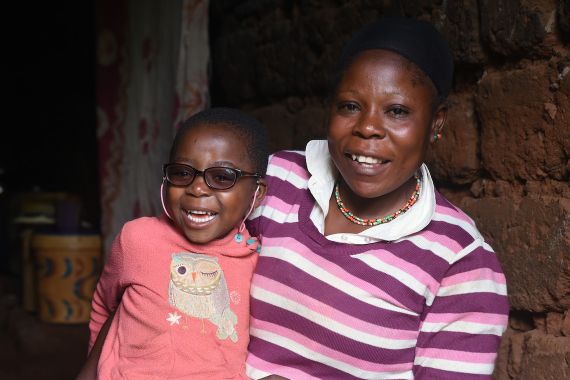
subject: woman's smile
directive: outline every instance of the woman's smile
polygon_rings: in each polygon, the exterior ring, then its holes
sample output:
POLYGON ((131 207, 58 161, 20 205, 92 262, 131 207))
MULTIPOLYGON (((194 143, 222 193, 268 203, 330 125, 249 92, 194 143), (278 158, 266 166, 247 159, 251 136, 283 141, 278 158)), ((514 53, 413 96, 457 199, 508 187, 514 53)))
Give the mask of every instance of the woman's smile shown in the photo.
POLYGON ((350 154, 346 154, 349 155, 352 160, 364 165, 370 165, 387 163, 387 160, 383 160, 378 158, 373 157, 364 155, 350 154))
POLYGON ((367 176, 374 176, 381 175, 384 170, 385 172, 390 161, 385 159, 368 155, 350 153, 346 153, 345 157, 356 174, 367 176))

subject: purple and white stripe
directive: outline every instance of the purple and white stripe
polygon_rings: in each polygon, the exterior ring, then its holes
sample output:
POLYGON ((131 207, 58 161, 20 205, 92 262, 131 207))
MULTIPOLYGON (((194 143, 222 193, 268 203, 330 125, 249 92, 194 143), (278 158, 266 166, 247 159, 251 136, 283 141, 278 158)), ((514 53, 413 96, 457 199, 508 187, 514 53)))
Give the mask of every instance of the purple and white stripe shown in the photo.
POLYGON ((423 378, 488 379, 492 373, 498 345, 506 326, 508 309, 505 279, 494 252, 485 242, 471 219, 438 194, 435 214, 432 222, 423 231, 391 243, 380 242, 362 245, 350 245, 329 241, 320 234, 308 217, 315 202, 307 189, 308 177, 303 152, 285 151, 272 156, 268 170, 268 195, 250 223, 251 233, 262 236, 262 250, 251 288, 251 338, 247 363, 247 374, 255 380, 273 373, 292 379, 402 379, 423 378))

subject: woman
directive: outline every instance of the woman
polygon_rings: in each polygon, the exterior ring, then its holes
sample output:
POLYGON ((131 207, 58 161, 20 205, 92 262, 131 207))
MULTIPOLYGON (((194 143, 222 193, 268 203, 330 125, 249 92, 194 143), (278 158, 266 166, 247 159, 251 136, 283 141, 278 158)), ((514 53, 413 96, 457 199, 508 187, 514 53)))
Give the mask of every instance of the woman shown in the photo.
POLYGON ((490 379, 501 336, 506 328, 508 308, 504 275, 496 256, 478 231, 472 220, 448 201, 435 189, 424 160, 429 146, 441 138, 447 115, 445 100, 452 86, 453 66, 452 56, 444 39, 429 23, 409 19, 385 18, 364 28, 352 38, 342 52, 330 105, 327 140, 309 142, 304 152, 284 151, 273 154, 268 170, 268 193, 262 206, 256 210, 249 225, 251 233, 262 237, 262 251, 252 283, 251 338, 247 363, 248 375, 253 378, 319 379, 383 378, 412 379, 490 379))

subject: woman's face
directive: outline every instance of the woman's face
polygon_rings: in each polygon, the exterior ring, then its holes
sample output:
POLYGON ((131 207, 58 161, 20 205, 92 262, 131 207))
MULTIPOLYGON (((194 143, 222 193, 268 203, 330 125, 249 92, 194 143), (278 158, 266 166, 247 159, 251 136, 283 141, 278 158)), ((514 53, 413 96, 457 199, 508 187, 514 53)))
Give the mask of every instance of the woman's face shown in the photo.
POLYGON ((411 178, 424 160, 428 146, 435 131, 440 132, 445 120, 446 110, 443 106, 434 109, 435 89, 429 78, 421 73, 418 68, 396 53, 383 50, 369 50, 360 54, 346 70, 335 92, 330 109, 328 136, 328 143, 331 156, 343 179, 354 194, 364 198, 377 198, 398 190, 411 178))

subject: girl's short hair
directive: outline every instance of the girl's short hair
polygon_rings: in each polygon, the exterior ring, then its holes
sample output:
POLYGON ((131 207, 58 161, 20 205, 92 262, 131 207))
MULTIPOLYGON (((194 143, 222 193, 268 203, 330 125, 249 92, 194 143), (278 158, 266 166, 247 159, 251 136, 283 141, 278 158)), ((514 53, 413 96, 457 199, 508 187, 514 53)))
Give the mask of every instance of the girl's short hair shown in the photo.
POLYGON ((249 157, 257 173, 265 175, 267 169, 269 153, 269 142, 267 132, 261 123, 254 117, 244 112, 237 109, 224 107, 215 107, 205 109, 193 115, 183 122, 178 130, 173 142, 170 152, 170 160, 172 160, 176 152, 180 139, 185 133, 193 128, 204 124, 217 125, 226 127, 244 140, 247 145, 246 149, 249 157))

